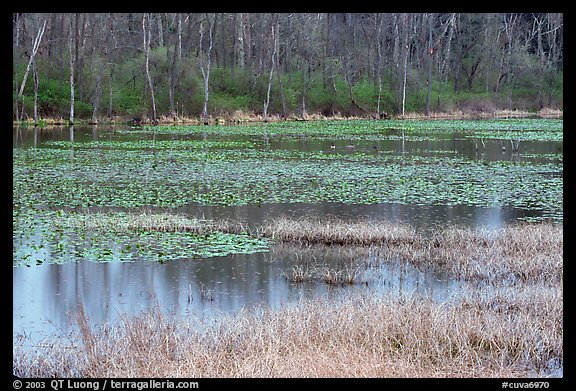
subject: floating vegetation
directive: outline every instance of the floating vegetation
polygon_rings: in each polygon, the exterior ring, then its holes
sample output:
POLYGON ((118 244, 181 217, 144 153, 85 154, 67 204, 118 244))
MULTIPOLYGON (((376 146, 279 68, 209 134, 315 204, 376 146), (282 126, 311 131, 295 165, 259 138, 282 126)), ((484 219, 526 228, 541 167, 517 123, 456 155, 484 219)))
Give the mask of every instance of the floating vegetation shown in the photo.
POLYGON ((84 260, 95 261, 128 261, 139 259, 161 262, 176 259, 205 258, 240 253, 249 253, 267 251, 269 246, 266 240, 252 236, 242 231, 242 227, 237 224, 191 219, 179 215, 163 214, 142 214, 108 213, 84 214, 59 210, 55 211, 16 214, 14 218, 14 247, 13 262, 15 266, 46 263, 59 263, 84 260))
POLYGON ((393 203, 427 205, 465 205, 487 207, 512 207, 543 211, 546 217, 559 218, 563 209, 563 167, 561 162, 544 163, 470 160, 460 157, 380 155, 358 154, 328 158, 328 154, 316 152, 302 152, 238 150, 202 153, 184 150, 172 151, 153 151, 87 150, 76 153, 71 158, 69 150, 45 149, 14 149, 13 185, 16 203, 23 206, 86 207, 98 206, 131 208, 144 206, 177 207, 192 203, 207 205, 231 205, 304 202, 340 202, 355 204, 393 203))
POLYGON ((139 129, 123 130, 127 133, 185 134, 204 133, 213 134, 260 135, 264 134, 275 135, 323 135, 328 136, 343 135, 376 134, 390 130, 423 131, 427 133, 462 131, 538 131, 563 132, 563 119, 523 119, 452 120, 407 120, 395 119, 384 121, 362 120, 341 120, 263 123, 233 126, 219 125, 204 126, 200 125, 172 126, 146 126, 139 129))
POLYGON ((515 130, 505 130, 503 131, 484 131, 476 132, 472 135, 465 135, 466 138, 496 139, 507 140, 513 139, 523 141, 540 141, 563 142, 563 133, 555 131, 554 132, 546 131, 515 130))

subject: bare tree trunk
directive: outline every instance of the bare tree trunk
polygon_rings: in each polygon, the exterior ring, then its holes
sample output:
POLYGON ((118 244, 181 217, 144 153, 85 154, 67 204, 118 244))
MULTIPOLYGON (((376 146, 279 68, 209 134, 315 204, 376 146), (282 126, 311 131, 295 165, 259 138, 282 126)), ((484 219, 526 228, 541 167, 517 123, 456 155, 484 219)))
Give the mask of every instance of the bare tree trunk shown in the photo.
POLYGON ((153 85, 149 69, 149 56, 151 33, 151 23, 149 14, 144 13, 142 18, 143 38, 144 49, 145 57, 145 70, 151 95, 152 107, 152 119, 153 123, 157 123, 155 100, 153 85), (148 31, 146 25, 146 20, 148 23, 148 31))
POLYGON ((37 69, 36 65, 36 61, 34 61, 32 65, 33 70, 34 90, 34 125, 37 126, 38 124, 38 110, 37 106, 38 98, 38 93, 39 81, 37 69))
POLYGON ((252 65, 252 54, 250 20, 250 13, 243 13, 243 28, 245 51, 244 56, 245 54, 245 65, 247 64, 250 68, 252 65))
POLYGON ((182 51, 182 24, 181 13, 178 13, 178 24, 177 28, 178 40, 178 57, 181 61, 182 51))
POLYGON ((175 43, 173 55, 172 64, 169 75, 169 97, 170 111, 171 115, 175 115, 176 112, 175 107, 175 88, 176 80, 175 82, 176 76, 177 57, 178 49, 175 43))
POLYGON ((163 47, 164 45, 164 38, 162 22, 162 14, 160 13, 158 13, 157 18, 158 29, 159 41, 159 47, 163 47))
MULTIPOLYGON (((92 120, 92 124, 97 124, 98 120, 97 121, 97 116, 101 94, 101 83, 103 70, 103 66, 98 66, 95 95, 94 99, 93 108, 92 120)), ((99 64, 97 65, 101 65, 103 64, 99 64)))
MULTIPOLYGON (((281 57, 277 55, 275 60, 276 62, 277 73, 277 77, 279 84, 279 91, 281 100, 282 110, 282 117, 285 119, 287 115, 287 111, 285 99, 283 92, 283 86, 282 79, 280 73, 280 68, 279 57, 281 57)), ((279 32, 279 21, 277 16, 275 23, 274 24, 275 34, 276 40, 278 40, 280 35, 279 32)), ((276 42, 275 41, 275 45, 278 46, 276 42)))
MULTIPOLYGON (((78 16, 77 19, 77 32, 76 53, 75 57, 76 61, 76 76, 77 82, 79 95, 81 102, 84 98, 84 62, 86 45, 86 41, 88 34, 86 34, 86 29, 91 13, 84 13, 84 16, 80 30, 78 30, 78 16)), ((91 35, 95 35, 93 30, 91 35)), ((94 30, 94 24, 91 29, 94 30)))
POLYGON ((70 76, 69 80, 70 82, 70 115, 69 119, 70 125, 74 125, 74 72, 75 58, 73 54, 72 45, 73 40, 72 37, 72 19, 70 19, 70 26, 68 38, 69 54, 70 76))
POLYGON ((381 33, 383 21, 384 17, 380 14, 380 21, 378 25, 377 32, 377 65, 376 69, 378 84, 377 112, 379 116, 381 112, 381 105, 382 83, 382 56, 381 33))
POLYGON ((302 110, 301 115, 304 120, 306 119, 307 113, 305 100, 306 98, 308 88, 311 80, 310 79, 310 65, 308 61, 307 66, 307 70, 304 69, 302 72, 303 85, 302 98, 302 110), (308 73, 308 77, 306 80, 306 70, 308 73))
POLYGON ((22 97, 26 82, 31 66, 34 61, 35 57, 40 45, 42 37, 44 33, 46 25, 47 20, 44 20, 43 24, 38 32, 34 41, 31 55, 21 84, 18 96, 20 98, 22 97))
POLYGON ((113 112, 113 78, 114 64, 110 63, 109 87, 109 101, 108 112, 108 116, 111 117, 113 112))
POLYGON ((433 14, 428 14, 429 22, 429 33, 428 56, 429 56, 428 63, 428 84, 426 104, 426 115, 429 116, 430 114, 431 87, 432 85, 432 73, 433 51, 432 33, 433 19, 433 14))
POLYGON ((209 27, 209 47, 208 49, 206 69, 204 68, 203 53, 203 49, 204 25, 203 27, 204 20, 201 20, 200 25, 200 44, 199 48, 200 54, 200 64, 201 70, 204 80, 204 98, 203 113, 202 113, 204 125, 208 125, 208 108, 207 110, 209 95, 209 81, 210 73, 211 57, 211 53, 213 46, 213 38, 212 34, 213 30, 214 20, 210 18, 207 13, 206 18, 208 19, 209 27))
MULTIPOLYGON (((18 93, 18 86, 19 80, 18 71, 18 67, 14 66, 15 76, 14 89, 15 97, 16 95, 15 102, 14 113, 16 113, 16 120, 18 120, 18 113, 19 109, 18 102, 19 98, 18 93)), ((15 18, 16 31, 14 48, 19 48, 20 14, 16 13, 15 18)), ((13 51, 13 64, 17 63, 16 62, 16 50, 13 51)))
POLYGON ((236 45, 236 53, 237 59, 236 63, 240 68, 244 68, 245 64, 244 38, 244 18, 242 13, 239 13, 236 18, 237 22, 236 26, 236 33, 237 39, 235 43, 236 45))
POLYGON ((407 62, 409 53, 408 36, 408 28, 409 30, 406 14, 403 19, 404 23, 403 29, 404 31, 404 54, 403 71, 402 94, 401 111, 403 117, 405 114, 405 101, 406 95, 407 73, 407 62))
POLYGON ((264 122, 268 121, 268 110, 270 99, 270 94, 273 74, 274 66, 276 61, 275 60, 277 48, 277 37, 275 36, 274 25, 273 25, 271 30, 272 30, 273 49, 271 65, 269 78, 267 92, 267 97, 265 102, 264 103, 264 122))

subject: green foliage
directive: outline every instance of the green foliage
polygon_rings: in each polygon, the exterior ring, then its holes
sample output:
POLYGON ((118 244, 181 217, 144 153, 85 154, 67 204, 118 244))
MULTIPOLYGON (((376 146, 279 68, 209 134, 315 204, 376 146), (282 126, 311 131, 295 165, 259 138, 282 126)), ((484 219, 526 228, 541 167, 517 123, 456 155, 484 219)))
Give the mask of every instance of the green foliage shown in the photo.
POLYGON ((145 112, 147 107, 143 99, 142 93, 134 90, 121 90, 114 95, 113 107, 115 107, 117 112, 124 113, 131 115, 137 115, 141 114, 145 112))
MULTIPOLYGON (((500 87, 498 93, 477 82, 470 91, 462 83, 460 91, 455 91, 453 82, 446 83, 433 78, 431 104, 432 111, 472 110, 491 111, 497 108, 535 110, 563 102, 563 84, 562 73, 550 72, 540 81, 519 82, 516 86, 505 85, 500 87)), ((209 114, 218 114, 237 110, 261 112, 266 93, 268 79, 265 74, 255 78, 248 69, 212 68, 209 84, 209 114)), ((144 96, 144 85, 146 81, 142 73, 142 55, 126 61, 115 69, 113 85, 113 111, 117 115, 136 116, 148 113, 151 106, 149 94, 144 96)), ((331 115, 332 111, 346 115, 353 112, 349 94, 349 87, 341 75, 335 74, 334 81, 318 72, 311 75, 305 97, 307 112, 331 115)), ((204 97, 203 78, 194 59, 183 58, 178 67, 175 97, 178 113, 185 115, 201 115, 204 97)), ((40 116, 68 116, 70 104, 69 83, 41 76, 38 98, 40 116)), ((165 49, 154 49, 151 69, 154 85, 157 114, 161 115, 169 112, 168 81, 165 60, 165 49)), ((300 112, 304 85, 301 73, 295 72, 290 74, 281 74, 284 98, 289 112, 300 112)), ((352 98, 363 109, 370 113, 376 111, 378 100, 378 85, 367 78, 361 78, 352 87, 352 98)), ((418 88, 414 82, 408 84, 405 105, 406 112, 421 112, 425 111, 427 90, 424 83, 418 88)), ((397 88, 383 79, 380 107, 383 112, 397 113, 400 105, 397 88)), ((85 101, 80 101, 76 95, 75 108, 77 118, 86 118, 92 115, 93 85, 85 94, 85 101)), ((271 113, 278 113, 282 110, 278 74, 273 77, 270 107, 271 113)), ((33 99, 33 83, 28 81, 25 91, 25 111, 31 116, 33 99)), ((94 85, 95 81, 90 69, 86 67, 84 79, 94 85)), ((107 91, 104 87, 101 99, 101 108, 108 104, 107 91)))

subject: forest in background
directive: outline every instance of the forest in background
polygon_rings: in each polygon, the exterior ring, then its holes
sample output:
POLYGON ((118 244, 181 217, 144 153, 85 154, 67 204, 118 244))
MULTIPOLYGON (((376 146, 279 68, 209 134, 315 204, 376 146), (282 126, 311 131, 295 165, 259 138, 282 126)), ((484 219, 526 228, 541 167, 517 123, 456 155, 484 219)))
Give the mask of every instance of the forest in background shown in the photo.
POLYGON ((215 117, 231 117, 238 113, 251 113, 267 119, 271 116, 305 118, 310 114, 352 116, 403 115, 410 112, 420 113, 465 111, 490 112, 499 109, 536 111, 545 108, 563 108, 563 14, 559 13, 134 13, 13 13, 13 119, 40 122, 47 118, 59 118, 72 123, 79 120, 93 123, 116 119, 157 122, 161 118, 201 118, 206 124, 215 117))

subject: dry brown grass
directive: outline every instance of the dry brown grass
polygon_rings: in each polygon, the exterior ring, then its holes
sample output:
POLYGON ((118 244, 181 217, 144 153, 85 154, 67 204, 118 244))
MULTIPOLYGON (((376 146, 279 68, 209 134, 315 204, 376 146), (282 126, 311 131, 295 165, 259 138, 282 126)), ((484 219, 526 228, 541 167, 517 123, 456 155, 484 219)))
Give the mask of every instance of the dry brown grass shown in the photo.
POLYGON ((545 281, 559 282, 562 278, 563 246, 563 226, 549 223, 532 224, 528 223, 518 223, 494 230, 483 228, 467 228, 451 226, 437 229, 431 233, 417 232, 412 226, 381 221, 306 218, 296 219, 282 217, 268 222, 258 230, 260 234, 278 242, 300 245, 295 253, 318 250, 315 245, 324 245, 334 248, 358 251, 358 246, 368 247, 357 253, 356 259, 361 255, 374 254, 383 261, 406 261, 418 266, 429 266, 451 272, 457 277, 469 280, 519 280, 524 282, 545 281))
POLYGON ((384 297, 350 296, 338 302, 318 300, 302 302, 273 311, 262 307, 220 319, 216 324, 203 324, 200 320, 181 322, 163 318, 157 310, 127 319, 122 324, 91 335, 92 349, 82 348, 80 343, 53 345, 44 356, 49 360, 41 360, 22 351, 15 351, 14 370, 19 376, 146 377, 508 377, 545 376, 561 363, 563 355, 562 332, 562 294, 560 289, 525 288, 516 295, 505 292, 483 292, 452 303, 436 303, 416 297, 384 297), (545 306, 543 311, 525 311, 527 304, 529 308, 545 306), (65 355, 75 347, 75 357, 65 355))
POLYGON ((396 115, 395 118, 402 119, 466 119, 489 118, 524 118, 536 115, 545 118, 559 118, 563 116, 563 110, 560 109, 544 108, 536 112, 530 112, 526 110, 522 110, 516 109, 512 110, 506 109, 496 109, 482 111, 478 110, 456 110, 432 112, 427 116, 426 114, 413 112, 407 113, 403 116, 400 114, 396 115))
POLYGON ((455 276, 469 280, 481 279, 493 282, 505 280, 528 282, 545 281, 556 283, 562 281, 563 269, 563 226, 544 223, 538 224, 521 223, 494 230, 471 228, 447 227, 435 232, 428 238, 421 238, 413 246, 400 245, 382 252, 383 256, 389 259, 401 259, 417 265, 427 265, 452 272, 455 276))
POLYGON ((358 266, 347 265, 339 268, 326 266, 310 265, 296 265, 287 271, 283 272, 284 277, 291 282, 307 282, 322 281, 330 285, 352 285, 364 282, 360 277, 365 268, 358 266))
POLYGON ((396 244, 400 243, 411 244, 417 239, 416 231, 408 225, 394 224, 388 222, 350 221, 334 218, 322 219, 311 217, 296 219, 281 217, 265 223, 261 230, 261 234, 274 240, 302 244, 313 244, 320 243, 330 245, 364 245, 387 244, 396 244))

